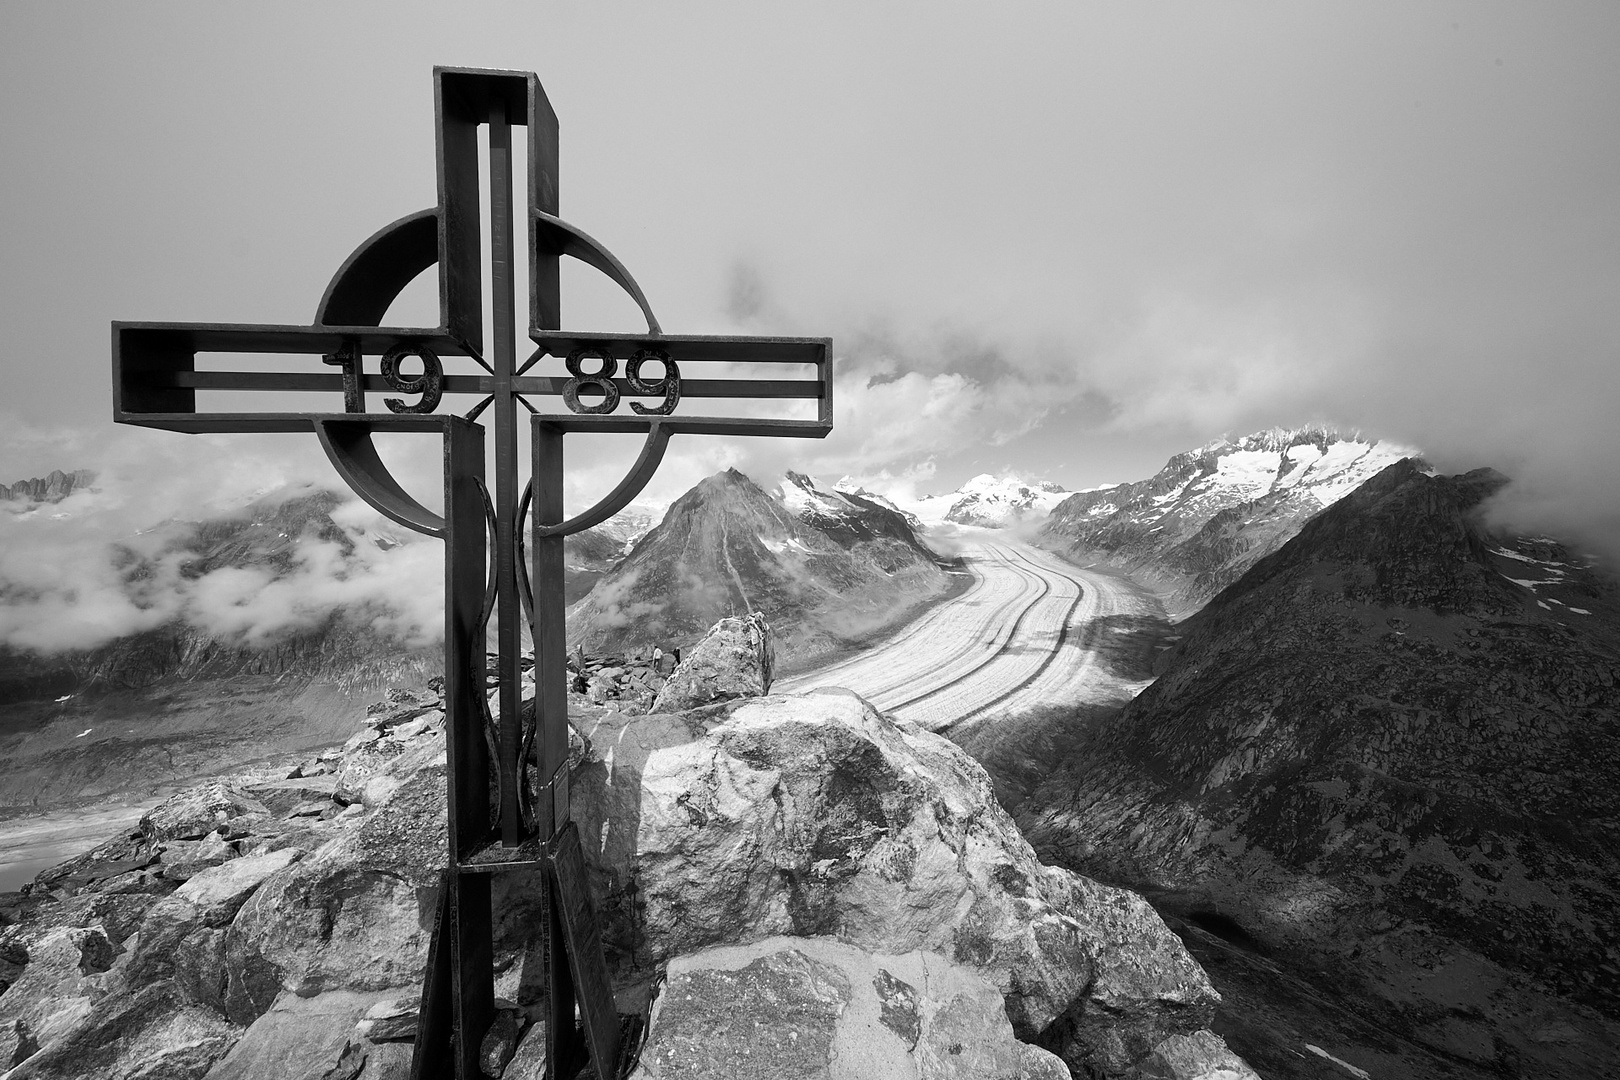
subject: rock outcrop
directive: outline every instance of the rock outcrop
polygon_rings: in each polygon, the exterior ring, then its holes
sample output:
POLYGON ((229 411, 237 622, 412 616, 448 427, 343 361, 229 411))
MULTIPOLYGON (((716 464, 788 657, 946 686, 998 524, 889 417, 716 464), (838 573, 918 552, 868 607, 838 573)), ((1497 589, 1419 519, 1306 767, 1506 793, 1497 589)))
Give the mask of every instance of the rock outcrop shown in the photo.
POLYGON ((723 619, 683 658, 659 693, 651 708, 652 712, 679 712, 731 698, 763 696, 769 692, 774 673, 775 655, 770 628, 762 614, 754 612, 744 617, 723 619))
MULTIPOLYGON (((983 770, 944 739, 883 717, 851 693, 736 699, 680 714, 632 715, 575 700, 572 789, 614 981, 624 1001, 646 996, 662 977, 643 1076, 736 1076, 725 1055, 780 1040, 826 1043, 817 1075, 831 1075, 834 1060, 871 1062, 873 1071, 837 1075, 1056 1077, 1057 1056, 1084 1076, 1131 1078, 1207 1027, 1218 997, 1177 939, 1139 897, 1039 863, 993 795, 983 770), (678 988, 733 987, 761 1027, 732 1026, 729 1045, 690 1037, 705 1015, 678 988), (778 988, 804 1006, 777 1016, 758 1003, 778 988), (874 1019, 887 1041, 862 1040, 874 1019)), ((445 845, 443 720, 430 696, 400 695, 342 750, 283 771, 219 782, 174 798, 132 829, 5 900, 0 952, 20 960, 12 987, 0 996, 0 1060, 16 1065, 8 1078, 60 1076, 92 1049, 98 1077, 403 1077, 445 845), (195 846, 206 843, 223 861, 200 866, 195 846)), ((506 1076, 531 1075, 541 1041, 537 883, 508 874, 497 879, 496 957, 503 1018, 486 1045, 493 1064, 512 1055, 506 1076)))
POLYGON ((937 953, 874 954, 831 939, 774 937, 744 946, 714 947, 674 960, 651 1017, 650 1033, 633 1080, 698 1077, 732 1080, 775 1080, 779 1077, 872 1077, 887 1080, 1070 1080, 1061 1058, 1015 1038, 996 987, 985 978, 937 953))

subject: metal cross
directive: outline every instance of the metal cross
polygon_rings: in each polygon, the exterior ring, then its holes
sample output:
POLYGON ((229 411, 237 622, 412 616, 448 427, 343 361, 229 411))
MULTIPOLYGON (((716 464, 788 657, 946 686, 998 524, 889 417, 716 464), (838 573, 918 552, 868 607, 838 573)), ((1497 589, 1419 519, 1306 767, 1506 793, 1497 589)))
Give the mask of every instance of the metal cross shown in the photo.
POLYGON ((314 431, 339 474, 368 503, 403 526, 445 539, 445 702, 447 718, 449 855, 424 985, 412 1076, 478 1078, 480 1046, 494 1016, 491 874, 538 870, 547 892, 548 1076, 571 1077, 587 1066, 602 1080, 618 1076, 619 1032, 577 830, 569 813, 562 537, 605 521, 643 490, 674 433, 824 437, 832 427, 829 339, 665 335, 631 274, 603 245, 558 217, 558 128, 556 116, 533 73, 435 67, 438 206, 400 219, 364 241, 332 277, 311 325, 115 322, 112 327, 114 421, 186 432, 314 431), (580 431, 645 433, 641 456, 624 479, 594 507, 563 520, 563 435, 580 431), (572 257, 600 270, 629 294, 646 318, 647 334, 566 333, 560 330, 560 258, 572 257), (375 432, 437 432, 444 447, 443 514, 422 506, 388 471, 372 442, 375 432), (515 329, 512 125, 528 128, 529 337, 535 348, 519 366, 515 329), (197 391, 341 391, 343 412, 199 412, 197 391), (676 414, 683 400, 694 399, 807 399, 818 403, 814 420, 676 414), (437 263, 440 325, 430 328, 381 326, 390 305, 410 281, 437 263), (199 370, 198 354, 275 353, 308 358, 288 372, 199 370), (492 327, 484 347, 479 128, 487 128, 492 327), (682 364, 797 364, 799 379, 683 378, 682 364), (520 699, 520 626, 527 617, 534 646, 536 706, 527 718, 520 699), (493 616, 498 640, 499 717, 486 700, 486 634, 493 616), (518 406, 530 412, 532 481, 520 494, 518 406), (494 431, 495 490, 485 486, 485 413, 494 431), (450 394, 479 395, 464 417, 435 411, 450 394), (542 413, 526 398, 561 395, 568 413, 542 413), (546 360, 562 360, 568 374, 529 374, 546 360), (467 358, 470 373, 445 373, 445 356, 467 358), (368 393, 390 393, 385 412, 368 412, 368 393))

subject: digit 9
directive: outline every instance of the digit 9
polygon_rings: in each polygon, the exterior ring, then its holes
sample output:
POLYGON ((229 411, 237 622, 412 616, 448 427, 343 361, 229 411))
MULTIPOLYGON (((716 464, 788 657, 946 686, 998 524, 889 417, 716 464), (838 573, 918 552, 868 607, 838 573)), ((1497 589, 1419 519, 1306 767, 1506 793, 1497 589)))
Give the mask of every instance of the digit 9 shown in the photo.
POLYGON ((657 407, 650 408, 631 401, 631 410, 640 415, 667 415, 673 412, 680 400, 681 394, 680 372, 676 363, 665 351, 653 349, 640 349, 632 356, 627 365, 627 378, 635 392, 642 395, 663 395, 665 401, 657 407), (641 373, 642 365, 649 361, 659 362, 663 369, 663 377, 655 380, 642 380, 641 373))
POLYGON ((420 394, 421 398, 416 404, 408 405, 399 399, 387 398, 383 402, 393 413, 431 413, 437 408, 442 396, 443 369, 439 358, 425 346, 409 345, 396 345, 385 353, 381 360, 381 372, 388 385, 405 394, 420 394), (415 378, 401 375, 399 369, 400 361, 411 354, 421 359, 423 372, 415 378))

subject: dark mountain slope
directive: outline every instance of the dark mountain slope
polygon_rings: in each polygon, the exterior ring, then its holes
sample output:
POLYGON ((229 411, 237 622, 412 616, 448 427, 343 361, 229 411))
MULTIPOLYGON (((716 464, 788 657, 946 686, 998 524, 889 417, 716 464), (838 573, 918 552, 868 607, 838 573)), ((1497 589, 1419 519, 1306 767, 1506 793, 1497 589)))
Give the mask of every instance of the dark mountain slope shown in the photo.
POLYGON ((570 642, 590 652, 617 652, 641 644, 683 646, 696 641, 718 618, 762 610, 775 630, 780 662, 787 668, 828 653, 885 628, 920 603, 943 595, 952 582, 932 553, 918 543, 902 515, 868 500, 816 490, 807 478, 788 477, 784 498, 773 497, 735 469, 707 478, 673 504, 660 525, 638 541, 633 550, 569 615, 570 642))
MULTIPOLYGON (((1043 855, 1089 873, 1156 892, 1162 907, 1268 958, 1243 968, 1240 997, 1279 971, 1304 971, 1315 992, 1363 1005, 1382 1028, 1440 1055, 1462 1071, 1415 1075, 1597 1076, 1620 1059, 1620 1002, 1620 599, 1614 582, 1551 543, 1489 536, 1473 511, 1503 480, 1488 469, 1458 477, 1432 477, 1403 460, 1317 516, 1184 624, 1184 638, 1161 660, 1159 678, 1020 807, 1019 820, 1043 855)), ((1287 1058, 1238 1045, 1256 1063, 1287 1058)), ((1364 1044, 1361 1067, 1378 1062, 1378 1047, 1364 1044)))

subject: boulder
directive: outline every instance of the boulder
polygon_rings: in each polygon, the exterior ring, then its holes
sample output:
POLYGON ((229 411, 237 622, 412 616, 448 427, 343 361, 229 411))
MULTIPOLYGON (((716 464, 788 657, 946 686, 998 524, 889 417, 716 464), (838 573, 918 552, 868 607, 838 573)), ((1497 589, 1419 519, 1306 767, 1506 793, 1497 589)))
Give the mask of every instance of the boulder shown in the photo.
POLYGON ((103 1005, 78 1017, 69 1030, 5 1074, 7 1080, 82 1080, 87 1077, 109 1080, 201 1080, 213 1062, 230 1047, 239 1033, 215 1013, 189 1004, 173 984, 162 980, 131 994, 111 998, 103 1005))
POLYGON ((649 1034, 633 1077, 642 1080, 775 1080, 779 1077, 836 1077, 840 1080, 1067 1080, 1069 1073, 1059 1057, 1015 1039, 997 988, 982 976, 938 953, 876 954, 827 938, 772 937, 749 945, 711 948, 674 960, 653 1010, 649 1034))
POLYGON ((118 977, 107 973, 115 961, 115 950, 99 925, 55 928, 27 946, 27 964, 0 1000, 0 1062, 9 1066, 72 1032, 118 984, 118 977))
POLYGON ((746 616, 721 619, 696 646, 688 652, 657 694, 650 712, 678 712, 719 701, 764 695, 769 692, 774 670, 774 649, 769 628, 762 614, 755 612, 746 616))
POLYGON ((366 992, 392 990, 419 983, 426 956, 435 892, 418 888, 396 874, 351 861, 355 850, 341 840, 269 877, 245 903, 225 935, 224 955, 228 981, 224 1000, 229 1017, 239 1024, 253 1023, 285 991, 306 997, 337 989, 366 992))
POLYGON ((315 801, 329 802, 336 788, 335 776, 303 776, 283 780, 265 781, 244 787, 245 791, 264 805, 274 814, 286 815, 296 807, 315 801))
POLYGON ((343 1058, 357 1024, 374 1005, 392 995, 334 990, 305 997, 289 992, 278 995, 271 1006, 249 1026, 229 1052, 206 1073, 207 1080, 322 1080, 343 1058))
POLYGON ((160 858, 163 876, 172 881, 183 882, 205 870, 222 864, 237 857, 239 851, 218 832, 210 832, 198 840, 171 839, 161 843, 160 858))
POLYGON ((269 813, 265 805, 234 784, 222 781, 216 781, 182 791, 154 808, 141 818, 139 826, 141 834, 151 841, 200 839, 244 815, 269 813))
POLYGON ((1258 1075, 1240 1058, 1229 1049, 1221 1037, 1208 1030, 1185 1035, 1170 1036, 1160 1043, 1142 1063, 1138 1070, 1141 1080, 1259 1080, 1258 1075))
POLYGON ((248 897, 270 876, 292 864, 305 853, 300 849, 293 847, 243 857, 198 873, 172 894, 156 903, 146 913, 124 975, 133 986, 170 978, 189 1000, 223 1011, 227 977, 224 956, 226 930, 248 897))
POLYGON ((656 968, 686 953, 778 935, 827 936, 873 952, 935 951, 980 973, 999 989, 1015 1033, 1059 1052, 1074 1066, 1120 1076, 1167 1036, 1206 1028, 1219 997, 1179 941, 1141 897, 1041 864, 994 797, 984 770, 948 741, 913 725, 892 722, 847 690, 751 700, 709 717, 602 717, 586 734, 593 751, 575 772, 574 812, 595 863, 610 959, 623 975, 656 968))

